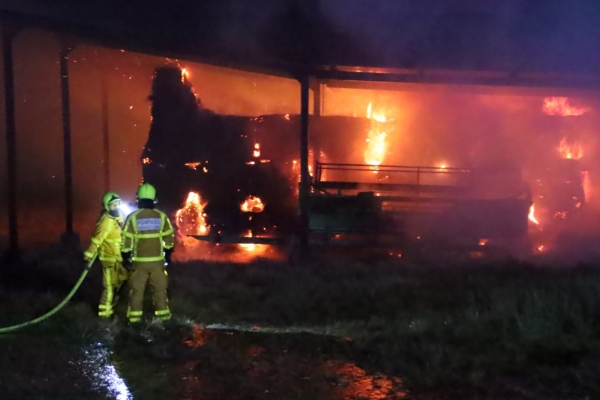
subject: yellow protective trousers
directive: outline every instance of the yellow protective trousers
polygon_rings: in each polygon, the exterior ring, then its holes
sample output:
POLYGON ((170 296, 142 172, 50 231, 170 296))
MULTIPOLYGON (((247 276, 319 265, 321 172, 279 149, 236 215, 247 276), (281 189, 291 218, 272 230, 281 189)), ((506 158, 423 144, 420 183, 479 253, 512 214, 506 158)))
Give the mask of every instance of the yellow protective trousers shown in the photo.
POLYGON ((140 322, 143 314, 143 304, 145 288, 147 284, 150 286, 155 310, 155 316, 162 320, 169 320, 171 317, 167 296, 168 278, 167 273, 164 267, 164 261, 158 262, 133 262, 133 270, 129 282, 130 291, 129 306, 127 315, 131 323, 140 322))
POLYGON ((114 307, 117 300, 116 295, 121 287, 129 278, 129 272, 124 268, 120 262, 110 262, 102 261, 103 285, 103 291, 100 299, 98 315, 107 318, 113 315, 114 311, 114 307))

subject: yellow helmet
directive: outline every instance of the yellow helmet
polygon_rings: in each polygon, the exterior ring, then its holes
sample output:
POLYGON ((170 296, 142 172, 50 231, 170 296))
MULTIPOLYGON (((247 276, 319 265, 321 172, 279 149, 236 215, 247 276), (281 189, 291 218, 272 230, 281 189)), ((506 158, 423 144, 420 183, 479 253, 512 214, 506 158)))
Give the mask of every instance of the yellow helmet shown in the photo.
POLYGON ((137 192, 137 196, 138 200, 147 199, 154 201, 156 201, 156 190, 153 185, 152 185, 148 183, 143 183, 139 188, 137 192))
POLYGON ((121 199, 119 195, 113 192, 108 192, 104 194, 103 199, 103 206, 106 211, 110 211, 110 205, 113 203, 118 201, 120 204, 121 200, 121 199))

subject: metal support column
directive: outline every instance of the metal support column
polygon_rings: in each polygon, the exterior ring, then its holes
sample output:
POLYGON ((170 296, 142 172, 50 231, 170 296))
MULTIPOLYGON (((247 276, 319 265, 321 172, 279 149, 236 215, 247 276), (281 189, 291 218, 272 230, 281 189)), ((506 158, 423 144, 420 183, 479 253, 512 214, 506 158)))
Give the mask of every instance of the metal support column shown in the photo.
POLYGON ((62 109, 63 133, 64 159, 65 198, 66 223, 65 231, 61 237, 62 244, 68 247, 79 247, 79 235, 73 230, 73 200, 72 167, 71 136, 70 109, 69 76, 68 68, 69 54, 72 50, 73 46, 66 43, 65 41, 61 40, 60 45, 60 63, 61 85, 62 109))
POLYGON ((301 180, 299 194, 300 222, 300 248, 301 252, 307 248, 308 244, 309 222, 309 206, 310 180, 308 164, 309 148, 309 96, 310 76, 304 75, 300 78, 301 92, 301 116, 300 120, 301 124, 300 141, 300 160, 301 180))
MULTIPOLYGON (((313 115, 315 120, 318 120, 321 116, 323 112, 324 103, 323 98, 324 85, 315 79, 311 83, 311 87, 313 94, 313 115)), ((321 149, 319 137, 313 132, 312 140, 313 152, 313 164, 314 177, 316 181, 320 178, 317 174, 317 167, 321 159, 321 149)))
POLYGON ((105 193, 111 190, 110 173, 110 148, 109 125, 108 95, 108 84, 104 66, 101 66, 101 91, 102 113, 103 150, 104 176, 105 193))
POLYGON ((15 111, 14 86, 13 57, 13 41, 19 30, 5 25, 2 30, 4 76, 5 106, 6 132, 6 152, 7 158, 8 186, 7 190, 9 237, 9 246, 6 254, 8 259, 17 259, 19 255, 19 251, 17 197, 16 134, 15 111))

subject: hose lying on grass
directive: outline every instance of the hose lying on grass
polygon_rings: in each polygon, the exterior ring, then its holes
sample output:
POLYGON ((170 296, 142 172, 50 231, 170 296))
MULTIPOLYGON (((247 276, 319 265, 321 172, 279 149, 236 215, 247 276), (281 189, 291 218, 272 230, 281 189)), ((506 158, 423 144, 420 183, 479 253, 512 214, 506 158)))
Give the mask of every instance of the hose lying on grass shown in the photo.
POLYGON ((12 332, 31 325, 38 323, 47 319, 56 313, 64 307, 77 291, 81 285, 88 273, 95 260, 96 257, 93 257, 88 263, 75 285, 69 293, 63 300, 60 304, 58 304, 55 308, 43 315, 35 319, 19 324, 2 328, 0 328, 0 334, 12 332))

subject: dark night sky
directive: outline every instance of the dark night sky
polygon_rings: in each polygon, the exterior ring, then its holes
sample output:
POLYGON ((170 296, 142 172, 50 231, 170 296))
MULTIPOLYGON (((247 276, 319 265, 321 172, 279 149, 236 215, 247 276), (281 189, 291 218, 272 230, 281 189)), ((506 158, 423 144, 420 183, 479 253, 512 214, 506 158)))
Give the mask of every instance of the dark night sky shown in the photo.
POLYGON ((304 29, 313 43, 308 47, 311 56, 334 63, 478 69, 541 69, 571 71, 597 71, 600 64, 600 53, 595 50, 600 47, 600 2, 590 0, 500 1, 464 0, 330 0, 298 1, 265 0, 249 2, 241 0, 169 1, 96 1, 58 0, 51 2, 36 0, 3 0, 2 7, 103 27, 109 31, 152 37, 157 44, 189 50, 239 54, 261 54, 280 57, 295 57, 284 49, 289 44, 298 44, 306 41, 297 30, 304 29), (299 17, 288 9, 295 3, 302 4, 300 8, 307 14, 317 2, 322 17, 311 19, 299 17))

